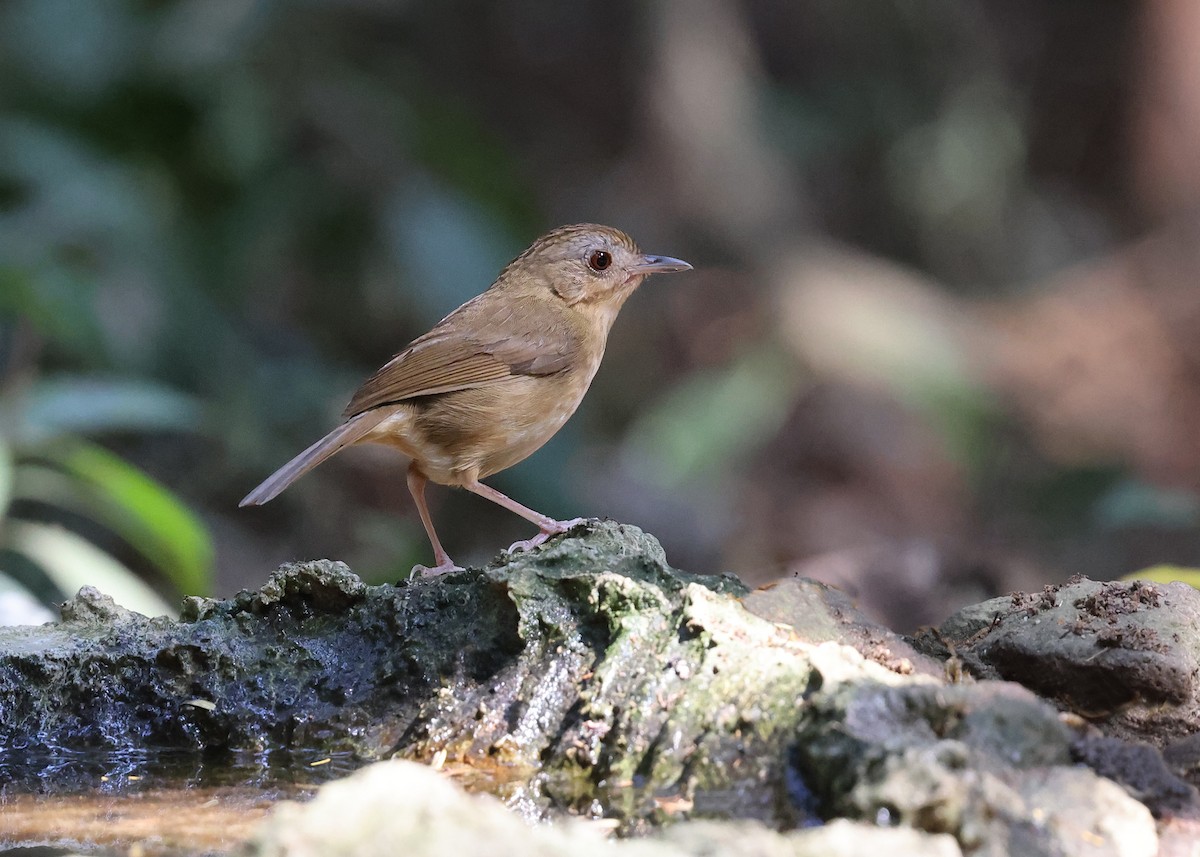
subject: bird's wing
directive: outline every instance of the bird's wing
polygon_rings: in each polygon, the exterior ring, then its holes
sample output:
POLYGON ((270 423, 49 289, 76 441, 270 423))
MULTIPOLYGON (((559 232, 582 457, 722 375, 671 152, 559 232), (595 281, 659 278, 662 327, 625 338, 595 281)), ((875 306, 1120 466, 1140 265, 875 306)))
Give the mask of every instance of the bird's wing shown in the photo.
POLYGON ((490 385, 518 375, 550 375, 567 368, 582 346, 582 335, 565 316, 548 312, 543 298, 514 297, 502 303, 480 296, 459 308, 382 367, 357 390, 343 415, 350 417, 372 409, 409 399, 490 385))

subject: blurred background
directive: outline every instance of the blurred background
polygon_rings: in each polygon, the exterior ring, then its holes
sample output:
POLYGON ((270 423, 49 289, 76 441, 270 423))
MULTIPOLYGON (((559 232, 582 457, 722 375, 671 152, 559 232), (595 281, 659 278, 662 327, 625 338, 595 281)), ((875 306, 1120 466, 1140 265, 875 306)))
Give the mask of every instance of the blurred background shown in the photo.
MULTIPOLYGON (((374 0, 5 0, 0 14, 0 590, 54 600, 90 581, 132 606, 260 585, 279 562, 322 556, 343 559, 370 581, 394 581, 431 556, 393 452, 361 449, 337 456, 263 509, 238 510, 237 501, 271 471, 332 427, 357 384, 411 339, 479 290, 536 236, 558 224, 593 220, 625 228, 649 251, 688 258, 695 273, 650 279, 617 321, 603 368, 575 419, 541 452, 491 482, 546 514, 610 516, 656 533, 677 568, 734 572, 754 586, 799 573, 837 584, 898 629, 939 620, 961 604, 1082 574, 1105 579, 1158 563, 1200 563, 1200 5, 1192 0, 904 0, 477 2, 374 0)), ((527 523, 467 493, 431 487, 431 507, 444 543, 459 563, 480 563, 531 531, 527 523)))

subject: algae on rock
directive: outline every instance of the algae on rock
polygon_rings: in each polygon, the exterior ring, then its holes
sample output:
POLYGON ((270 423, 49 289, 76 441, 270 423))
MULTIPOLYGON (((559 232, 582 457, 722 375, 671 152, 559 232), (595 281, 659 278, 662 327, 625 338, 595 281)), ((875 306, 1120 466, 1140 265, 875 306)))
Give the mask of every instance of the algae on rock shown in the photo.
MULTIPOLYGON (((504 557, 485 568, 368 587, 341 564, 323 561, 284 566, 262 589, 224 600, 187 599, 179 621, 139 617, 89 589, 64 607, 62 623, 0 630, 0 745, 15 752, 47 744, 58 752, 191 753, 209 765, 249 752, 265 759, 350 755, 360 763, 390 756, 437 763, 476 788, 492 791, 531 819, 558 810, 614 820, 625 834, 681 819, 753 819, 781 829, 847 817, 860 824, 830 827, 866 838, 863 825, 902 825, 939 853, 1106 854, 1139 857, 1155 851, 1155 824, 1143 805, 1103 776, 1073 763, 1081 759, 1136 789, 1107 744, 1084 744, 1047 701, 1005 681, 954 682, 941 660, 955 650, 982 674, 990 668, 988 654, 1024 651, 1009 630, 1031 606, 1008 598, 1011 611, 997 622, 994 604, 965 612, 920 652, 907 640, 861 616, 843 595, 811 581, 793 580, 750 594, 732 577, 698 577, 670 569, 657 541, 633 527, 591 521, 531 552, 504 557)), ((1192 661, 1144 647, 1133 655, 1161 668, 1174 718, 1193 709, 1192 661)), ((10 788, 53 787, 63 768, 36 764, 10 751, 1 763, 10 788)), ((1162 812, 1196 805, 1190 785, 1165 783, 1162 812)), ((1155 618, 1186 643, 1190 611, 1155 618)), ((1117 622, 1122 637, 1096 647, 1145 644, 1146 635, 1117 622)), ((1080 596, 1074 610, 1136 613, 1080 596)), ((798 838, 769 853, 808 854, 798 838)), ((1193 606, 1186 593, 1171 593, 1171 605, 1193 606)))
POLYGON ((699 822, 671 827, 655 835, 613 843, 604 838, 606 830, 585 822, 569 820, 530 828, 490 797, 469 795, 424 766, 397 761, 378 763, 342 781, 328 785, 311 804, 283 803, 257 833, 248 852, 255 857, 298 857, 315 854, 351 854, 362 857, 402 854, 413 857, 487 853, 493 857, 558 857, 567 853, 575 857, 857 857, 865 853, 885 853, 892 857, 961 857, 961 851, 951 836, 841 821, 819 828, 780 834, 756 822, 699 822))
POLYGON ((800 720, 811 671, 806 645, 786 628, 747 613, 737 601, 745 588, 730 577, 697 577, 670 570, 656 541, 632 527, 596 522, 535 552, 513 556, 483 569, 368 588, 342 565, 325 561, 284 566, 262 589, 224 601, 188 599, 179 622, 138 616, 87 590, 64 608, 64 622, 39 628, 0 629, 0 743, 21 747, 42 741, 70 749, 195 751, 210 759, 235 751, 345 753, 367 760, 394 754, 421 760, 443 757, 470 767, 531 814, 556 806, 619 817, 629 830, 688 806, 691 814, 797 820, 783 781, 785 751, 800 720))

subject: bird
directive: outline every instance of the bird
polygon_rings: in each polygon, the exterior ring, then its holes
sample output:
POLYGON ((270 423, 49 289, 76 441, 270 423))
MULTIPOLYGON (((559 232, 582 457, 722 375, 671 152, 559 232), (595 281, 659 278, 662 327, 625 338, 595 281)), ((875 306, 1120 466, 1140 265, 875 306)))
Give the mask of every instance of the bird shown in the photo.
POLYGON ((274 472, 239 503, 241 507, 262 505, 337 452, 360 443, 384 444, 408 456, 407 484, 433 552, 435 566, 415 566, 414 574, 434 575, 459 570, 438 539, 424 494, 428 482, 462 488, 497 504, 539 527, 538 535, 510 546, 509 552, 530 550, 585 520, 557 520, 525 506, 480 481, 525 459, 550 439, 576 411, 600 366, 610 331, 621 307, 649 274, 691 271, 692 265, 677 258, 642 253, 629 234, 612 227, 586 223, 557 227, 536 240, 502 270, 490 287, 451 312, 426 333, 410 343, 357 388, 343 414, 343 422, 274 472))

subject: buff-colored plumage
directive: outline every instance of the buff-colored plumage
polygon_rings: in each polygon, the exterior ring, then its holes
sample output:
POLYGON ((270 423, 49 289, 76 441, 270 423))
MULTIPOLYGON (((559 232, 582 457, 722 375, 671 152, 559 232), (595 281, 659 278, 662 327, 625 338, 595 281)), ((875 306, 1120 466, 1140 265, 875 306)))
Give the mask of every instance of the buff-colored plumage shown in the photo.
POLYGON ((455 567, 437 540, 424 499, 425 480, 466 488, 516 512, 539 526, 538 537, 514 547, 531 547, 573 523, 556 521, 527 508, 478 481, 521 461, 545 443, 576 410, 599 366, 613 321, 626 299, 649 273, 688 270, 691 265, 673 258, 643 255, 628 235, 610 227, 583 224, 559 228, 542 237, 506 267, 488 290, 465 303, 389 361, 357 390, 344 414, 347 421, 283 466, 241 501, 243 506, 265 504, 306 472, 347 446, 366 441, 396 446, 410 458, 409 485, 434 550, 438 573, 455 567))

